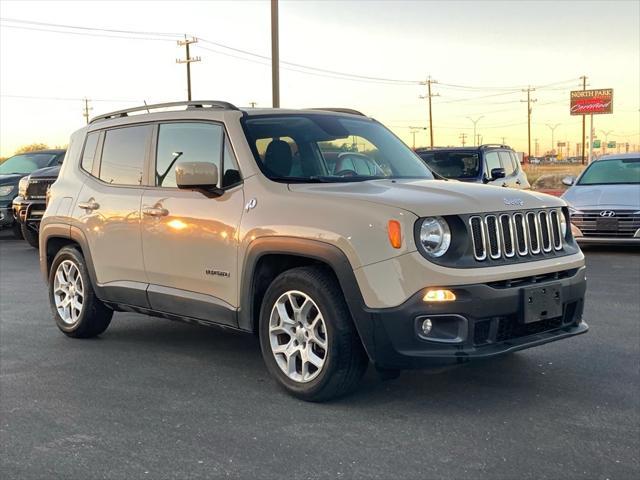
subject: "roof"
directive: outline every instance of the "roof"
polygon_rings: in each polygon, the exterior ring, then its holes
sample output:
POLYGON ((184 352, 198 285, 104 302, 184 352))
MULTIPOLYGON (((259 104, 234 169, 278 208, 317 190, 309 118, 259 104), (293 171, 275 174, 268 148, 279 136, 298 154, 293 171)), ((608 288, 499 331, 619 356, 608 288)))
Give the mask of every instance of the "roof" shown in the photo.
POLYGON ((209 100, 195 100, 191 101, 172 102, 149 105, 144 105, 116 111, 103 114, 93 118, 89 123, 92 124, 100 121, 127 118, 133 113, 137 112, 137 116, 143 116, 151 113, 154 109, 156 114, 162 109, 166 109, 171 108, 180 110, 173 110, 170 112, 178 114, 193 110, 204 111, 232 111, 241 112, 245 115, 249 116, 266 115, 278 115, 308 113, 323 114, 323 113, 356 116, 366 116, 356 110, 345 108, 320 108, 298 109, 266 108, 245 108, 241 109, 230 103, 225 101, 209 100))
POLYGON ((600 157, 593 161, 609 160, 618 159, 625 159, 640 158, 640 152, 631 152, 629 153, 611 154, 605 155, 600 157))
POLYGON ((66 152, 66 150, 64 149, 45 149, 41 150, 25 152, 22 152, 18 155, 29 154, 61 154, 66 152))

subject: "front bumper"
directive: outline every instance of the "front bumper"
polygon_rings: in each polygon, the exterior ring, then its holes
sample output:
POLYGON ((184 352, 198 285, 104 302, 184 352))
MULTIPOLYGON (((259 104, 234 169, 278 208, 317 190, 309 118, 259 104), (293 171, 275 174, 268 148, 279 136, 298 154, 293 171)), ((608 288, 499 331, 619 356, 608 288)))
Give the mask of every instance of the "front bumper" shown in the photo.
POLYGON ((397 308, 369 310, 375 330, 369 338, 373 345, 367 345, 367 351, 371 353, 376 366, 390 368, 418 368, 432 363, 434 359, 451 359, 464 360, 490 357, 531 347, 585 333, 589 328, 582 320, 586 283, 585 268, 581 267, 547 275, 543 278, 531 277, 508 281, 450 287, 458 297, 454 302, 427 303, 422 300, 426 289, 418 292, 397 308), (562 314, 557 317, 526 324, 522 320, 524 305, 522 289, 530 286, 543 287, 553 285, 559 286, 562 300, 562 314), (455 333, 446 339, 429 339, 422 335, 420 328, 424 318, 430 318, 444 326, 450 332, 453 324, 455 333))
POLYGON ((14 217, 12 212, 11 203, 4 205, 5 204, 0 205, 0 228, 10 227, 14 222, 14 217))
POLYGON ((13 214, 18 222, 26 225, 34 230, 38 230, 43 215, 46 208, 46 202, 38 200, 27 200, 19 196, 14 199, 12 204, 13 214))

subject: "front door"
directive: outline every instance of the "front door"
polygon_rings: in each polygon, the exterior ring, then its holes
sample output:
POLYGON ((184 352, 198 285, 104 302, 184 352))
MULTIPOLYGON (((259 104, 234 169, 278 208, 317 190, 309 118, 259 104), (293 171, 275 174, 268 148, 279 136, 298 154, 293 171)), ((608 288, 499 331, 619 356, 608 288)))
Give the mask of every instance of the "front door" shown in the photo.
POLYGON ((222 125, 208 122, 174 122, 159 124, 156 138, 154 178, 149 181, 156 185, 144 191, 142 201, 142 243, 144 262, 149 282, 148 296, 152 309, 227 324, 236 324, 235 311, 238 305, 237 280, 238 231, 244 204, 243 189, 237 165, 222 125), (213 162, 218 168, 221 188, 225 191, 220 197, 209 198, 198 191, 178 189, 176 184, 175 169, 182 162, 213 162))

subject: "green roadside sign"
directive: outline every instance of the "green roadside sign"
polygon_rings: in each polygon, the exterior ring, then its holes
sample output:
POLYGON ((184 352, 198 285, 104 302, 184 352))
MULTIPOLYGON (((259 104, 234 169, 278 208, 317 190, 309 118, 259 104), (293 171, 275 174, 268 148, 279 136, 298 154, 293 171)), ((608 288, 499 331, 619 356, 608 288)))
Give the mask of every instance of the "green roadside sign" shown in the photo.
POLYGON ((592 145, 593 148, 600 148, 601 146, 601 140, 593 140, 592 145))

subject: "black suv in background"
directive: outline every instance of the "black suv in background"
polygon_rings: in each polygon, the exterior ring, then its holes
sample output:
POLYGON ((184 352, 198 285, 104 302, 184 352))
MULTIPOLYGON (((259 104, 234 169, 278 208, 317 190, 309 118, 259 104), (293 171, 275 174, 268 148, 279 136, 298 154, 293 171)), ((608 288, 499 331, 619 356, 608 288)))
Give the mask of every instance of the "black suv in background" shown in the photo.
MULTIPOLYGON (((15 219, 20 228, 23 237, 33 248, 38 248, 38 236, 40 222, 46 207, 46 196, 48 188, 55 182, 59 174, 61 166, 57 165, 34 171, 29 176, 24 177, 20 180, 18 196, 13 201, 13 210, 15 219)), ((63 150, 61 159, 65 157, 63 150)))
POLYGON ((435 173, 445 178, 468 182, 491 184, 491 185, 523 189, 529 189, 530 185, 525 174, 520 165, 519 159, 515 151, 506 145, 482 145, 478 147, 459 147, 428 149, 419 149, 415 151, 435 173))
POLYGON ((13 228, 14 234, 18 239, 22 237, 20 226, 15 220, 12 210, 12 203, 14 199, 19 193, 19 181, 35 171, 44 168, 59 165, 63 161, 66 151, 61 149, 51 149, 49 150, 42 150, 14 155, 3 162, 0 166, 0 230, 7 228, 13 228))

